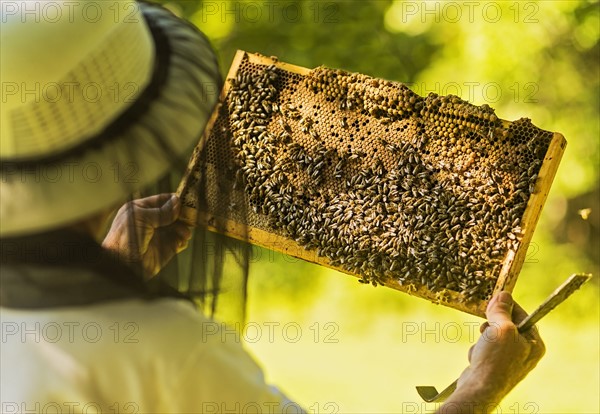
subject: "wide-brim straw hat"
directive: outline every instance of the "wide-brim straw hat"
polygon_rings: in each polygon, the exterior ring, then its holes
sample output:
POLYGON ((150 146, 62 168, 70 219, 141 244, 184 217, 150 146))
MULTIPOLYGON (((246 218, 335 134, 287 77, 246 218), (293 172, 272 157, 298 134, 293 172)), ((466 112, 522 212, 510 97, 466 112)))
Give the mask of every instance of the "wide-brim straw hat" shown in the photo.
POLYGON ((1 171, 0 194, 0 237, 22 236, 63 227, 123 202, 134 191, 153 183, 170 169, 174 159, 186 157, 200 137, 218 97, 221 84, 216 57, 206 37, 193 26, 156 4, 126 1, 24 1, 2 2, 1 43, 1 78, 2 90, 0 150, 1 171))

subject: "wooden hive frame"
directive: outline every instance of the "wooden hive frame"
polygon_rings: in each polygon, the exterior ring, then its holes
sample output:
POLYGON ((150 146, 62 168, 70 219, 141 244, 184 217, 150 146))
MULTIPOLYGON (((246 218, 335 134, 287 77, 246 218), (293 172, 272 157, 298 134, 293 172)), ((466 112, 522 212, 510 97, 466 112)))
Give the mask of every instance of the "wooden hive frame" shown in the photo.
MULTIPOLYGON (((560 133, 554 133, 539 171, 534 191, 530 196, 521 223, 522 233, 516 250, 509 249, 502 262, 501 269, 493 293, 502 290, 512 291, 516 283, 518 276, 527 254, 527 250, 566 145, 566 141, 560 133)), ((268 232, 259 228, 247 226, 227 219, 224 234, 228 236, 311 262, 319 264, 354 276, 358 276, 332 265, 326 257, 318 256, 315 250, 307 250, 292 239, 268 232)), ((466 302, 462 300, 459 293, 447 290, 443 298, 423 286, 416 288, 412 285, 403 285, 393 279, 384 283, 388 287, 481 317, 485 316, 486 301, 481 300, 466 302)), ((246 59, 251 63, 267 66, 274 65, 279 69, 304 76, 310 73, 311 69, 280 62, 274 58, 238 51, 234 58, 226 79, 234 79, 242 62, 246 59)), ((216 231, 213 225, 215 217, 184 205, 180 217, 191 224, 206 226, 209 230, 216 231)), ((231 87, 230 82, 226 82, 217 105, 210 118, 204 133, 197 147, 203 147, 210 135, 231 87)), ((179 186, 178 195, 183 192, 189 175, 189 169, 179 186)), ((502 120, 503 125, 507 126, 512 123, 502 120)), ((196 161, 191 159, 190 166, 196 161)))

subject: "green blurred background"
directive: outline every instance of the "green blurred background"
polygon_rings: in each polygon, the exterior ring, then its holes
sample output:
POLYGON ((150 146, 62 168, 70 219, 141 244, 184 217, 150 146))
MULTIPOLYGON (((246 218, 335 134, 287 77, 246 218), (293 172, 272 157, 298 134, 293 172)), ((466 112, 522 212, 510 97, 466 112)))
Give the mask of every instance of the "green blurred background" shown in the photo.
MULTIPOLYGON (((511 120, 526 116, 543 129, 562 132, 568 144, 513 295, 528 311, 534 308, 572 272, 593 272, 594 280, 539 324, 548 352, 535 371, 508 396, 497 413, 600 413, 600 376, 598 276, 600 267, 599 114, 599 45, 600 9, 597 1, 422 2, 399 1, 167 1, 161 3, 195 23, 209 36, 218 52, 224 75, 237 49, 277 56, 283 61, 307 67, 324 65, 407 83, 422 96, 430 92, 455 94, 476 104, 490 104, 501 118, 511 120)), ((476 338, 480 319, 390 290, 359 285, 353 277, 255 247, 250 278, 246 345, 264 367, 267 378, 312 412, 333 413, 399 412, 418 413, 433 411, 437 406, 421 403, 414 385, 445 387, 467 366, 467 351, 476 338)))

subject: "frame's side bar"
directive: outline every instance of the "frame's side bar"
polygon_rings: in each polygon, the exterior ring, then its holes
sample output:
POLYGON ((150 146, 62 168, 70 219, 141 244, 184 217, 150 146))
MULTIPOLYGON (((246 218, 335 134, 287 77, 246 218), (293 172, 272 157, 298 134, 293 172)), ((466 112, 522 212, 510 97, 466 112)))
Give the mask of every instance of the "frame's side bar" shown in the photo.
POLYGON ((517 278, 522 266, 537 223, 549 192, 567 143, 564 137, 558 133, 555 132, 546 154, 538 175, 535 185, 534 193, 530 197, 525 212, 521 221, 522 237, 519 241, 519 245, 516 251, 510 250, 505 258, 494 293, 503 290, 512 291, 516 283, 517 278))

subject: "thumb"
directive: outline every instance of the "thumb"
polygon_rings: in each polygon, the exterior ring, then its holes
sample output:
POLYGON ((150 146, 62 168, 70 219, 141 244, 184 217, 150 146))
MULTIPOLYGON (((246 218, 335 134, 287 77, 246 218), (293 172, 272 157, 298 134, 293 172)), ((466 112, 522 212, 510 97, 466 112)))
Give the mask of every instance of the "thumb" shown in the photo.
POLYGON ((502 324, 508 322, 512 322, 512 313, 514 302, 512 297, 510 293, 505 291, 501 291, 490 302, 487 307, 486 314, 487 318, 490 323, 502 324))
POLYGON ((166 226, 176 221, 179 215, 181 206, 179 198, 174 194, 171 198, 160 207, 154 208, 142 209, 142 213, 144 220, 154 228, 166 226))

